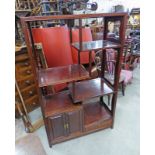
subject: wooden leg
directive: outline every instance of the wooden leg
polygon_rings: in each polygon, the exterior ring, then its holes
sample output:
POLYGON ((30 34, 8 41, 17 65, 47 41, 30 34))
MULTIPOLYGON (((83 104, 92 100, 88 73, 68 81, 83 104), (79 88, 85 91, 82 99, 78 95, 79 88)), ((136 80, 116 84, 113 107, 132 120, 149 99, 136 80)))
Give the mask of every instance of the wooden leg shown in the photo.
POLYGON ((78 64, 82 63, 80 61, 80 51, 78 51, 78 64))
POLYGON ((90 50, 89 55, 89 76, 91 77, 92 64, 92 52, 90 50))
POLYGON ((111 95, 108 95, 108 105, 110 105, 110 103, 111 95))
POLYGON ((121 83, 122 87, 122 95, 125 96, 125 86, 124 81, 121 83))

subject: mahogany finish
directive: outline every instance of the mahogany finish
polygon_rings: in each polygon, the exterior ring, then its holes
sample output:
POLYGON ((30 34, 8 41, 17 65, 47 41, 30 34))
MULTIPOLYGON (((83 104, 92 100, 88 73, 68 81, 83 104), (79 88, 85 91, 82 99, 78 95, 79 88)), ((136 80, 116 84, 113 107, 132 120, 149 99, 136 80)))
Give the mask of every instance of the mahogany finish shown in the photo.
POLYGON ((77 43, 72 43, 72 46, 80 52, 89 51, 96 50, 104 49, 113 48, 120 48, 121 45, 120 44, 105 40, 95 40, 97 41, 82 42, 82 46, 80 49, 80 43, 76 42, 77 43), (80 50, 81 48, 81 51, 80 50))
POLYGON ((49 117, 49 116, 58 114, 62 112, 66 112, 72 110, 80 109, 81 107, 82 106, 78 105, 79 104, 74 105, 69 95, 69 92, 68 91, 64 91, 53 95, 51 95, 43 96, 43 102, 42 100, 44 107, 44 111, 45 117, 49 117))
MULTIPOLYGON (((68 91, 57 94, 40 97, 42 111, 43 115, 48 139, 50 147, 54 144, 91 133, 102 129, 109 128, 109 127, 113 128, 117 98, 117 95, 119 80, 121 65, 121 60, 124 44, 125 36, 125 32, 127 17, 127 13, 102 13, 98 14, 71 15, 69 15, 34 17, 27 17, 21 18, 22 27, 25 34, 25 38, 27 46, 29 50, 29 55, 31 58, 31 64, 33 67, 33 72, 37 78, 39 72, 39 79, 35 80, 38 82, 38 92, 40 92, 40 87, 57 84, 60 83, 73 82, 69 84, 69 93, 68 91), (101 49, 103 50, 102 55, 101 78, 94 79, 80 82, 75 82, 78 80, 82 80, 87 79, 88 75, 80 66, 81 73, 78 68, 71 72, 65 67, 66 72, 64 72, 62 68, 59 67, 46 70, 36 71, 37 63, 32 55, 37 55, 34 49, 33 44, 34 44, 31 29, 30 23, 36 21, 47 21, 55 19, 63 19, 67 20, 72 19, 79 19, 79 34, 80 42, 74 44, 79 51, 78 57, 80 57, 80 53, 83 49, 89 51, 101 49), (83 43, 82 38, 82 20, 88 18, 99 18, 103 16, 104 24, 104 31, 103 40, 83 43), (118 52, 117 60, 115 70, 114 83, 113 87, 104 82, 104 78, 105 66, 106 48, 117 48, 118 52), (120 20, 120 44, 113 43, 106 40, 108 29, 108 21, 115 21, 120 20), (110 104, 111 108, 105 105, 102 101, 102 97, 108 94, 112 94, 112 104, 110 104), (84 104, 83 101, 91 99, 95 97, 100 97, 99 102, 93 103, 84 104), (43 77, 44 81, 40 81, 43 77)), ((91 60, 91 51, 90 53, 89 57, 91 60)), ((78 63, 80 64, 80 58, 78 63)))
POLYGON ((105 121, 111 121, 112 123, 112 116, 110 112, 104 105, 102 107, 101 104, 103 103, 97 102, 92 102, 94 103, 84 104, 84 122, 85 130, 90 130, 96 127, 103 125, 105 121))
POLYGON ((77 82, 73 84, 69 84, 69 87, 70 93, 72 97, 74 103, 75 103, 87 100, 93 98, 102 96, 114 93, 114 92, 110 86, 108 86, 106 82, 101 78, 95 78, 97 79, 93 79, 85 81, 77 82))
POLYGON ((74 81, 87 79, 89 76, 88 72, 86 70, 82 65, 75 64, 73 65, 64 66, 60 67, 56 67, 44 69, 39 70, 38 74, 39 78, 38 77, 39 81, 39 87, 47 86, 50 85, 54 85, 70 82, 74 81))
POLYGON ((56 19, 58 20, 59 19, 78 19, 93 18, 98 18, 102 17, 109 18, 112 20, 114 19, 123 18, 125 16, 127 16, 127 13, 100 13, 96 14, 83 14, 77 15, 79 14, 75 15, 59 15, 43 16, 37 16, 23 17, 19 18, 22 19, 26 22, 37 21, 44 21, 52 19, 50 20, 54 19, 52 20, 56 19))
MULTIPOLYGON (((23 100, 25 104, 25 106, 28 112, 30 112, 39 107, 39 98, 37 92, 37 87, 38 87, 35 82, 35 77, 33 72, 32 71, 32 67, 30 64, 30 57, 28 56, 28 52, 26 47, 24 46, 22 47, 16 47, 15 56, 15 74, 17 83, 19 87, 19 90, 22 96, 23 100), (35 99, 33 99, 34 97, 35 95, 35 99)), ((23 113, 24 113, 23 107, 21 103, 21 100, 19 94, 17 90, 15 90, 15 99, 18 103, 19 101, 19 105, 23 113)), ((20 117, 20 115, 18 111, 17 106, 15 106, 15 113, 16 117, 20 117)))

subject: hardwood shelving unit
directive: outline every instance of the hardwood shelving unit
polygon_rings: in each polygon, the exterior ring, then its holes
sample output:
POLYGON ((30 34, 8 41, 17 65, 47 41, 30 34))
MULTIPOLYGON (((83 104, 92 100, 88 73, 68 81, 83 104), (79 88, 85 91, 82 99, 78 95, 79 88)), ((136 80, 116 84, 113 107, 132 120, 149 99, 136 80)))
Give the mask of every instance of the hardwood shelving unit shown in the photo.
MULTIPOLYGON (((115 113, 117 98, 117 93, 118 89, 120 72, 121 68, 121 59, 123 51, 125 36, 125 32, 127 17, 127 13, 103 13, 101 14, 71 15, 48 16, 38 17, 33 17, 21 18, 22 27, 24 32, 25 36, 26 43, 29 50, 29 55, 31 58, 31 64, 33 67, 33 71, 36 76, 36 80, 38 84, 38 91, 40 94, 40 102, 46 130, 49 143, 50 147, 54 144, 91 133, 97 131, 107 128, 113 128, 114 124, 115 113), (61 20, 75 20, 75 19, 79 20, 79 42, 69 44, 78 50, 79 63, 71 65, 59 67, 50 68, 46 69, 38 69, 36 58, 34 60, 34 55, 36 55, 33 45, 34 43, 30 23, 38 21, 61 20), (104 21, 104 34, 103 40, 87 42, 82 42, 82 20, 88 18, 100 18, 102 17, 104 21), (96 51, 98 50, 103 50, 102 55, 101 76, 95 79, 91 79, 91 74, 86 71, 84 67, 80 63, 80 53, 82 52, 89 51, 89 65, 91 70, 91 62, 92 60, 91 55, 92 51, 96 51), (114 82, 113 86, 109 85, 105 79, 104 80, 105 65, 106 49, 113 48, 118 51, 115 71, 114 82), (106 35, 107 37, 108 23, 110 21, 120 21, 120 38, 119 43, 112 42, 106 39, 106 35), (41 88, 51 85, 63 84, 61 83, 68 83, 68 90, 64 91, 54 94, 44 94, 41 88), (110 94, 113 96, 109 108, 103 100, 103 97, 110 94), (94 101, 95 98, 98 101, 94 101)), ((70 31, 72 31, 72 27, 69 27, 70 31)), ((72 37, 70 32, 71 39, 72 37)))

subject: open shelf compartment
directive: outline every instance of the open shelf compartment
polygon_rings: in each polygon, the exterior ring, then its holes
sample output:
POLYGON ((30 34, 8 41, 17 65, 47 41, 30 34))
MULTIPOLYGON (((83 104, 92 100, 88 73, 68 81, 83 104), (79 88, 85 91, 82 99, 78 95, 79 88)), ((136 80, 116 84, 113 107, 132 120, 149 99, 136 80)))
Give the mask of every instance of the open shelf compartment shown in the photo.
POLYGON ((81 52, 94 50, 106 49, 111 48, 119 48, 122 46, 118 43, 117 43, 105 40, 98 40, 94 41, 82 42, 82 49, 80 49, 80 43, 78 42, 72 43, 72 46, 76 49, 81 52))
POLYGON ((99 101, 98 102, 96 101, 97 102, 86 103, 88 104, 83 104, 84 114, 84 126, 86 131, 89 130, 102 126, 108 123, 111 124, 112 124, 112 116, 110 110, 99 101))
POLYGON ((84 81, 77 82, 70 84, 69 83, 69 87, 70 93, 74 103, 75 103, 87 100, 92 98, 99 97, 110 94, 114 93, 113 89, 112 88, 111 86, 106 83, 104 79, 100 78, 95 78, 97 79, 93 79, 84 81))
POLYGON ((54 85, 70 82, 74 81, 83 80, 89 78, 89 75, 85 68, 81 65, 77 64, 73 64, 73 65, 64 66, 60 67, 56 67, 44 69, 39 70, 38 75, 39 88, 40 87, 48 86, 50 85, 54 85))

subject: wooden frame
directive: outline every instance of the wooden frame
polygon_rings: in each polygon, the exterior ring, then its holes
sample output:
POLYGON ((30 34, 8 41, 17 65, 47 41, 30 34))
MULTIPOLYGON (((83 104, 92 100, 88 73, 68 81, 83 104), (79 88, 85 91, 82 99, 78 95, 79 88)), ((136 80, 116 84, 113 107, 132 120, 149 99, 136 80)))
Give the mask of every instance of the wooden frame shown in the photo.
MULTIPOLYGON (((104 42, 107 38, 108 22, 111 21, 120 21, 120 40, 119 45, 115 47, 118 51, 116 63, 115 73, 114 84, 112 91, 113 91, 112 104, 111 110, 106 106, 103 100, 104 95, 100 97, 100 104, 104 105, 103 113, 106 113, 103 115, 107 115, 109 119, 108 120, 104 120, 104 123, 94 128, 91 124, 89 126, 87 123, 87 129, 84 125, 83 127, 83 131, 82 132, 72 133, 67 137, 63 136, 55 139, 53 139, 53 135, 52 131, 51 126, 49 123, 49 121, 44 112, 46 105, 51 102, 43 102, 42 93, 40 88, 38 87, 38 93, 40 93, 41 108, 42 110, 44 120, 48 138, 50 147, 53 144, 67 140, 73 138, 88 134, 89 133, 97 131, 102 129, 111 127, 112 129, 114 126, 114 122, 116 105, 117 99, 117 94, 119 82, 119 78, 121 69, 121 59, 123 51, 125 39, 125 33, 127 18, 127 13, 102 13, 98 14, 94 14, 74 15, 66 15, 50 16, 46 16, 40 17, 42 16, 32 17, 23 17, 21 18, 22 28, 25 35, 25 38, 30 58, 31 58, 31 64, 33 67, 33 71, 37 78, 38 72, 37 69, 38 68, 36 59, 37 55, 34 48, 34 43, 31 29, 30 22, 39 21, 45 21, 58 19, 61 20, 69 20, 78 19, 79 21, 79 39, 78 60, 80 66, 80 52, 83 52, 82 30, 82 20, 86 18, 101 18, 101 16, 104 20, 104 28, 103 43, 101 48, 103 52, 102 53, 102 57, 101 76, 101 80, 103 79, 104 81, 105 64, 106 54, 106 47, 104 46, 104 42)), ((73 85, 72 83, 72 89, 71 89, 73 93, 72 95, 73 99, 75 95, 74 93, 76 90, 76 83, 75 83, 78 79, 80 77, 76 77, 74 81, 72 78, 73 85)), ((90 49, 89 56, 90 64, 91 62, 91 51, 95 49, 90 49)), ((38 86, 39 86, 39 82, 36 77, 36 82, 38 86)), ((52 107, 51 110, 54 110, 55 107, 52 107)), ((60 113, 62 115, 61 113, 64 113, 63 109, 60 113)), ((98 120, 97 122, 93 124, 99 124, 98 120)), ((108 48, 112 47, 113 46, 109 46, 108 48)), ((98 117, 98 114, 95 116, 98 117)), ((89 66, 91 67, 91 63, 89 66)), ((47 86, 49 85, 47 82, 47 86)), ((106 81, 103 82, 106 83, 106 81)), ((72 39, 71 35, 70 36, 72 39)), ((90 69, 89 72, 90 74, 90 69)), ((66 124, 65 127, 66 129, 66 124)))

